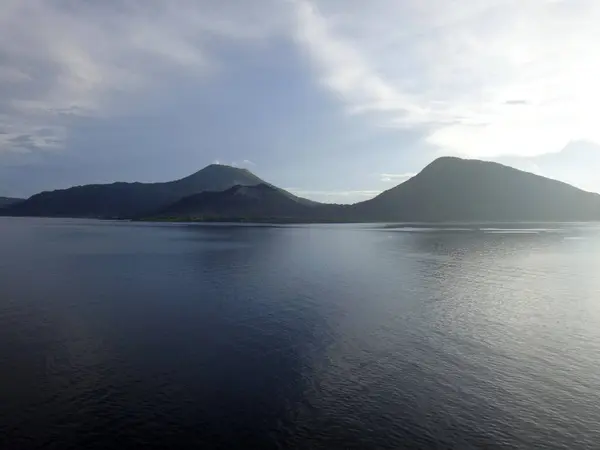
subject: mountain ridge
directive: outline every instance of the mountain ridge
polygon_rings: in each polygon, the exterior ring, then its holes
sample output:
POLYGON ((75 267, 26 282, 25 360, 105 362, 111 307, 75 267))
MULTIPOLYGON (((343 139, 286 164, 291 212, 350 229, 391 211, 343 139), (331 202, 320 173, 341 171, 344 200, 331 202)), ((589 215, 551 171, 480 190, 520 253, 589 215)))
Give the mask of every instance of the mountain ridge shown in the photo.
POLYGON ((413 177, 371 199, 351 205, 322 204, 298 197, 259 178, 250 171, 222 165, 210 165, 186 178, 164 183, 114 183, 110 185, 88 185, 38 194, 25 201, 4 209, 3 215, 55 215, 77 217, 107 217, 133 218, 209 220, 227 220, 343 222, 373 222, 516 221, 600 221, 600 194, 584 191, 566 183, 523 171, 495 162, 446 156, 434 160, 413 177), (45 214, 49 208, 55 214, 45 214))
POLYGON ((205 191, 185 197, 155 214, 154 217, 185 217, 191 220, 208 220, 220 218, 224 220, 257 220, 270 217, 284 219, 301 219, 315 211, 316 206, 297 201, 292 197, 285 195, 282 191, 267 183, 250 186, 237 185, 223 191, 205 191))
POLYGON ((355 205, 360 214, 387 220, 435 221, 468 221, 472 220, 497 221, 539 221, 600 220, 600 194, 585 191, 563 182, 520 170, 495 162, 449 157, 444 157, 434 160, 415 176, 401 184, 383 192, 374 198, 355 205))
POLYGON ((0 196, 0 208, 5 208, 20 202, 24 201, 26 199, 11 197, 6 197, 0 196))
MULTIPOLYGON (((75 186, 65 189, 41 192, 18 204, 5 210, 3 214, 11 214, 25 216, 75 217, 102 218, 133 218, 159 210, 187 196, 208 190, 219 191, 225 190, 235 185, 253 185, 267 183, 248 170, 219 164, 211 164, 188 176, 173 181, 149 183, 131 182, 117 182, 106 184, 94 184, 75 186)), ((311 204, 311 200, 301 199, 286 191, 276 188, 291 198, 311 204)))

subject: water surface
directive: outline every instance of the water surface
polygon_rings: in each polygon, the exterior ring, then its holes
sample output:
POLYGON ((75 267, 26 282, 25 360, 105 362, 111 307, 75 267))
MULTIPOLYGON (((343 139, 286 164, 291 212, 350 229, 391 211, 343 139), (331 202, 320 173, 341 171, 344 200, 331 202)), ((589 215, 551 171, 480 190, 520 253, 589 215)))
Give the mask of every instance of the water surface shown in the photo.
POLYGON ((0 448, 22 449, 139 448, 383 448, 507 448, 592 449, 600 440, 600 228, 592 225, 456 226, 452 229, 418 226, 370 225, 250 226, 224 225, 144 224, 67 220, 1 218, 0 231, 0 448))

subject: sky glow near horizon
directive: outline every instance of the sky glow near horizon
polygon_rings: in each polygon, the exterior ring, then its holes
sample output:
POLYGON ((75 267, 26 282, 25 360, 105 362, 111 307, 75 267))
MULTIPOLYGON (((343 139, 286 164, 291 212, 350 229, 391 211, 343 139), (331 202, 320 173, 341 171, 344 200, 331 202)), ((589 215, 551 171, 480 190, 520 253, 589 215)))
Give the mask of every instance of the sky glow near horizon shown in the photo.
POLYGON ((0 0, 0 195, 27 196, 41 190, 117 180, 158 181, 182 177, 215 161, 246 167, 268 181, 319 201, 348 202, 363 200, 403 181, 438 156, 450 155, 494 160, 600 192, 600 129, 596 118, 600 95, 600 60, 594 53, 600 42, 600 2, 593 0, 321 0, 257 0, 253 2, 194 0, 107 0, 102 2, 66 0, 0 0))

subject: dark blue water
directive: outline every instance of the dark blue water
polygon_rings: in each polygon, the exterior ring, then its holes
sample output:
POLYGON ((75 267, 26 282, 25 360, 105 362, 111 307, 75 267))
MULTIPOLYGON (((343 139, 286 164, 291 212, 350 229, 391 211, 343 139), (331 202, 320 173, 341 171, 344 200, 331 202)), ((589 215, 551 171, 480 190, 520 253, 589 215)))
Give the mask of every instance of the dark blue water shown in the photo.
POLYGON ((277 227, 169 225, 35 219, 0 219, 0 449, 201 448, 371 448, 482 449, 506 448, 591 449, 600 446, 600 227, 568 225, 556 229, 475 231, 406 229, 362 225, 277 227))

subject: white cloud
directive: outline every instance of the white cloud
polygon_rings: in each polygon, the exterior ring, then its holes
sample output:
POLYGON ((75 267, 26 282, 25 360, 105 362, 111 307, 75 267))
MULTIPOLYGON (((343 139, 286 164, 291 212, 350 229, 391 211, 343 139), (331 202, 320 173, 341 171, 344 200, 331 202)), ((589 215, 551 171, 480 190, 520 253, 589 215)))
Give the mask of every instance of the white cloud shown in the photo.
POLYGON ((409 0, 402 2, 374 0, 368 6, 356 0, 333 0, 316 3, 305 0, 294 0, 297 23, 296 38, 314 62, 323 84, 345 102, 350 113, 374 113, 382 125, 403 128, 420 126, 426 133, 425 142, 440 148, 442 153, 455 153, 476 157, 489 157, 506 154, 533 155, 558 151, 572 139, 589 139, 600 143, 600 132, 595 119, 600 99, 600 65, 593 56, 600 41, 600 3, 594 0, 581 0, 576 2, 493 0, 454 0, 451 6, 438 0, 409 0))
POLYGON ((384 173, 380 174, 380 180, 384 182, 388 182, 401 183, 411 178, 417 174, 415 173, 407 173, 395 174, 387 173, 384 173))
POLYGON ((342 97, 350 106, 349 112, 360 113, 380 110, 401 113, 409 113, 418 114, 424 112, 404 94, 389 83, 376 72, 369 63, 353 44, 337 37, 332 31, 329 23, 326 19, 312 3, 302 0, 294 0, 297 23, 294 36, 298 42, 305 46, 310 55, 314 59, 322 73, 323 84, 342 97))
POLYGON ((215 164, 219 164, 229 165, 233 167, 242 168, 254 167, 257 164, 247 159, 245 159, 241 161, 235 161, 229 162, 231 163, 221 161, 220 164, 218 161, 220 160, 215 160, 215 164))
MULTIPOLYGON (((450 8, 446 0, 319 0, 258 0, 244 3, 237 0, 122 0, 90 2, 33 0, 2 0, 0 19, 0 153, 58 150, 69 138, 69 123, 65 115, 110 116, 125 114, 137 105, 131 97, 152 91, 169 73, 184 74, 198 80, 220 75, 220 56, 212 44, 226 40, 259 44, 271 38, 290 37, 305 54, 323 87, 339 98, 347 113, 369 118, 382 126, 416 130, 423 134, 423 143, 437 147, 441 153, 483 157, 511 154, 530 155, 559 151, 570 140, 585 139, 600 142, 600 130, 595 122, 600 101, 600 65, 593 56, 600 42, 600 3, 595 0, 559 1, 523 0, 453 0, 450 8)), ((389 183, 401 180, 403 174, 379 177, 389 183)), ((249 160, 238 165, 253 166, 249 160)))

